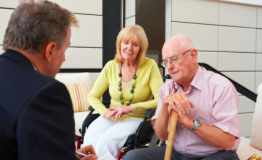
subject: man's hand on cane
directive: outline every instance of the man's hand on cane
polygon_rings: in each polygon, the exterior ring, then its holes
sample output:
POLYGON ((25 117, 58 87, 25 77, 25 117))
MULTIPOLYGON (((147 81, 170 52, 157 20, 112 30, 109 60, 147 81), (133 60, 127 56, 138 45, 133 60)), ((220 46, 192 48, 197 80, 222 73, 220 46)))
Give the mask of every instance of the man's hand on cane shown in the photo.
POLYGON ((171 110, 174 110, 176 112, 180 112, 182 114, 188 114, 191 108, 193 108, 196 106, 191 102, 190 102, 186 94, 185 94, 181 92, 177 93, 171 94, 165 97, 163 101, 163 104, 167 106, 168 106, 168 111, 169 115, 171 114, 171 110))
POLYGON ((188 115, 190 114, 188 114, 192 107, 193 108, 196 106, 191 102, 190 102, 186 94, 179 92, 180 93, 171 94, 164 98, 163 103, 166 103, 164 104, 168 105, 168 112, 170 116, 172 110, 178 113, 178 121, 184 126, 188 128, 192 128, 193 120, 193 118, 188 115))

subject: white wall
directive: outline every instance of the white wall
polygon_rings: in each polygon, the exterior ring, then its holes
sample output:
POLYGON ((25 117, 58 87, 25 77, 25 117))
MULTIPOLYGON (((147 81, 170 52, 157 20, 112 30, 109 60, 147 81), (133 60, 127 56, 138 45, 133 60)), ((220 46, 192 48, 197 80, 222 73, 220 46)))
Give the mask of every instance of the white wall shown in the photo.
POLYGON ((251 5, 262 6, 262 1, 260 0, 219 0, 217 1, 221 1, 224 2, 222 1, 227 2, 238 3, 242 4, 251 5))
MULTIPOLYGON (((103 16, 102 11, 103 7, 102 4, 102 0, 50 0, 69 10, 73 12, 79 22, 79 28, 73 27, 72 29, 71 44, 66 52, 66 62, 64 62, 61 68, 64 69, 102 69, 102 61, 103 57, 102 53, 103 47, 102 43, 103 27, 102 20, 103 16)), ((0 46, 2 52, 2 47, 3 39, 7 25, 14 8, 18 6, 18 0, 0 0, 0 13, 1 17, 0 30, 0 46)), ((91 79, 94 80, 96 79, 99 73, 91 73, 91 79)))
POLYGON ((131 25, 132 24, 136 24, 135 16, 136 14, 136 0, 126 0, 125 3, 125 26, 131 25))
MULTIPOLYGON (((262 43, 262 7, 251 5, 245 5, 238 3, 229 3, 220 1, 208 0, 210 1, 200 0, 172 0, 172 10, 166 14, 171 14, 171 18, 166 22, 166 26, 171 21, 171 36, 177 34, 185 34, 191 37, 199 53, 198 61, 206 63, 243 85, 255 93, 259 83, 262 83, 262 67, 261 63, 262 57, 262 48, 260 44, 262 43)), ((250 135, 251 124, 254 108, 254 103, 245 97, 240 95, 239 98, 240 103, 239 108, 240 128, 241 136, 249 137, 250 135)), ((249 0, 245 2, 256 3, 262 5, 262 1, 251 1, 249 0)), ((169 0, 165 1, 170 4, 169 0)), ((165 31, 170 33, 170 30, 165 31)))

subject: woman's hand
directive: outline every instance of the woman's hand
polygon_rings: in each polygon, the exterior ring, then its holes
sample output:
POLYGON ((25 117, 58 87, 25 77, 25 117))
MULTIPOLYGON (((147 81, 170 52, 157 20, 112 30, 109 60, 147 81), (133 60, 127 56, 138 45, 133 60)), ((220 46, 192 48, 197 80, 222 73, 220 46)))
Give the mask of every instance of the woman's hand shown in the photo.
POLYGON ((106 118, 114 117, 117 113, 119 111, 115 110, 110 110, 110 107, 108 110, 104 115, 105 119, 106 118))
POLYGON ((112 111, 116 113, 114 116, 110 116, 113 117, 115 118, 115 121, 119 121, 120 118, 124 115, 132 112, 132 110, 131 106, 123 106, 119 107, 114 107, 107 109, 110 111, 112 111))

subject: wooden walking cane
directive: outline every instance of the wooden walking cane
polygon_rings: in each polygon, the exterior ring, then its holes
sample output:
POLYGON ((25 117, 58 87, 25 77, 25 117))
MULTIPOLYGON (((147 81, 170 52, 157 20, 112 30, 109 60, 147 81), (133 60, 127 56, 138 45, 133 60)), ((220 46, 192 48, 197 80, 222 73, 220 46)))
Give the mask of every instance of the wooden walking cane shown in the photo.
POLYGON ((172 112, 169 118, 168 127, 169 134, 168 135, 167 145, 165 155, 165 159, 163 160, 170 160, 171 158, 171 157, 173 146, 175 135, 177 123, 178 115, 178 113, 172 110, 172 112))

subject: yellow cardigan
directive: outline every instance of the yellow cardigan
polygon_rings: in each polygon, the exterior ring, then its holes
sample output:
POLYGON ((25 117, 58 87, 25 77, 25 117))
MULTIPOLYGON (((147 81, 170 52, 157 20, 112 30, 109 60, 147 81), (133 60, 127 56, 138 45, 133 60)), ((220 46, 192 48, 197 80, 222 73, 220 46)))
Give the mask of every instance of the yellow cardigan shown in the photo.
MULTIPOLYGON (((143 63, 138 69, 136 74, 137 76, 134 91, 134 96, 131 105, 132 109, 132 113, 127 114, 120 118, 120 122, 121 121, 127 118, 133 117, 142 118, 146 110, 150 108, 156 108, 158 101, 158 96, 160 88, 163 83, 163 81, 156 63, 155 61, 151 59, 145 58, 143 63)), ((103 116, 108 109, 101 103, 100 99, 105 91, 109 86, 109 93, 111 97, 110 107, 114 107, 125 106, 128 102, 130 96, 130 92, 132 83, 132 80, 126 83, 122 79, 122 90, 123 94, 122 96, 124 101, 124 105, 121 105, 118 87, 119 78, 118 74, 120 73, 119 64, 114 61, 116 60, 110 60, 105 66, 101 72, 92 89, 88 96, 88 101, 96 111, 103 116)))

